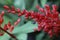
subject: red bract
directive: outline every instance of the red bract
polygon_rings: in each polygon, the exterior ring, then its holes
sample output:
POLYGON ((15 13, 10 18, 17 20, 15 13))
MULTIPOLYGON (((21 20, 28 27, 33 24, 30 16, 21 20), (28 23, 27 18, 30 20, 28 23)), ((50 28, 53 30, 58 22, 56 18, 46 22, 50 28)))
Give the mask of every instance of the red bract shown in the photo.
POLYGON ((19 17, 16 22, 15 21, 14 26, 16 26, 21 20, 19 17))
POLYGON ((3 20, 4 11, 2 11, 0 15, 0 26, 2 24, 4 19, 3 20))
POLYGON ((0 17, 0 26, 3 22, 3 19, 4 18, 0 17))
POLYGON ((48 10, 50 10, 50 6, 49 5, 45 5, 45 9, 48 10))
POLYGON ((6 5, 3 7, 7 10, 9 10, 9 7, 6 5))
POLYGON ((44 9, 43 8, 39 8, 39 11, 44 12, 44 9))
MULTIPOLYGON (((35 27, 34 31, 37 31, 35 30, 40 31, 42 30, 50 35, 50 37, 54 36, 55 34, 56 36, 59 35, 60 31, 60 19, 59 12, 57 11, 57 7, 58 6, 54 5, 51 7, 53 8, 51 12, 50 7, 49 5, 45 5, 45 7, 43 8, 39 7, 39 5, 36 6, 36 7, 38 10, 38 12, 30 11, 25 10, 25 8, 22 12, 19 8, 17 9, 14 8, 16 7, 12 7, 13 10, 11 10, 12 11, 16 11, 14 12, 10 12, 10 11, 10 8, 9 7, 5 5, 4 7, 5 9, 9 9, 9 10, 6 11, 9 11, 10 13, 14 13, 18 15, 19 16, 25 15, 26 20, 27 19, 30 18, 38 23, 38 28, 36 29, 35 27)), ((19 18, 14 24, 14 25, 19 24, 17 23, 21 20, 19 18)))
POLYGON ((56 5, 52 5, 53 10, 57 10, 57 6, 56 5))
POLYGON ((9 22, 8 21, 7 28, 9 29, 11 27, 11 23, 9 22))
POLYGON ((14 26, 12 24, 10 28, 9 27, 10 32, 12 32, 14 28, 14 26))
POLYGON ((5 24, 3 29, 6 30, 8 30, 7 24, 5 24))
POLYGON ((19 13, 21 12, 19 8, 17 8, 16 12, 19 13))

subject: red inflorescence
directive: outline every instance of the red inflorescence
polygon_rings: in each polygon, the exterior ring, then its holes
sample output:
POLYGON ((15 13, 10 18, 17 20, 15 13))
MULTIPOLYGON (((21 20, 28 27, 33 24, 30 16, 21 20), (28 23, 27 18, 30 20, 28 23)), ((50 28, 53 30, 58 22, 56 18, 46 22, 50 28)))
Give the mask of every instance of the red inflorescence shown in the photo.
MULTIPOLYGON (((14 27, 15 26, 20 22, 20 18, 18 18, 16 22, 18 22, 13 25, 12 26, 9 20, 8 24, 5 24, 3 28, 3 29, 7 31, 8 29, 11 33, 13 31, 14 27)), ((3 17, 5 13, 3 10, 0 15, 0 26, 1 28, 1 24, 4 22, 4 18, 3 17)), ((4 33, 1 29, 0 31, 1 31, 3 32, 0 32, 0 36, 2 36, 4 33)), ((9 9, 9 7, 5 5, 4 8, 8 9, 9 11, 8 7, 9 9)))
MULTIPOLYGON (((5 4, 4 8, 8 11, 6 12, 10 11, 8 12, 16 14, 19 16, 25 15, 26 20, 27 19, 30 18, 38 23, 38 29, 34 29, 34 31, 38 30, 39 31, 43 30, 45 32, 49 34, 50 36, 51 37, 55 35, 58 36, 60 33, 60 16, 58 15, 60 15, 58 11, 57 10, 57 6, 56 5, 52 5, 52 10, 50 10, 50 6, 49 5, 45 5, 45 7, 43 8, 39 7, 39 5, 36 6, 36 7, 39 11, 38 12, 30 11, 25 10, 25 8, 22 12, 19 8, 17 9, 16 9, 13 7, 11 7, 11 9, 7 6, 5 4), (15 12, 10 12, 13 11, 15 12)), ((15 24, 13 25, 19 24, 17 23, 18 21, 19 23, 20 19, 19 19, 18 18, 17 22, 13 23, 15 24)), ((1 23, 2 23, 2 22, 1 21, 1 23)))

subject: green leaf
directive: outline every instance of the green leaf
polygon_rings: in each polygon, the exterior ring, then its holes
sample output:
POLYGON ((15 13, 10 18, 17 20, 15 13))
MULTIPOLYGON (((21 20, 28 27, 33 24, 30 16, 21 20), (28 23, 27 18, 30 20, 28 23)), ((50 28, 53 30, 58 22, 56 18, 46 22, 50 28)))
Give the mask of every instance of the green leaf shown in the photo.
POLYGON ((32 8, 29 10, 36 10, 36 5, 38 5, 38 0, 35 0, 33 3, 32 8))
POLYGON ((27 35, 28 34, 22 33, 21 34, 17 36, 18 40, 27 40, 27 35))
POLYGON ((14 2, 14 6, 21 9, 21 10, 24 9, 25 9, 25 4, 24 0, 15 0, 14 2))
POLYGON ((46 4, 47 0, 41 0, 41 4, 43 8, 45 4, 46 4))
POLYGON ((0 40, 9 40, 10 36, 9 35, 5 33, 3 36, 0 36, 0 40))
POLYGON ((32 24, 30 20, 29 22, 19 27, 15 27, 15 30, 14 28, 13 33, 27 33, 34 32, 34 30, 32 29, 37 28, 37 24, 32 24))

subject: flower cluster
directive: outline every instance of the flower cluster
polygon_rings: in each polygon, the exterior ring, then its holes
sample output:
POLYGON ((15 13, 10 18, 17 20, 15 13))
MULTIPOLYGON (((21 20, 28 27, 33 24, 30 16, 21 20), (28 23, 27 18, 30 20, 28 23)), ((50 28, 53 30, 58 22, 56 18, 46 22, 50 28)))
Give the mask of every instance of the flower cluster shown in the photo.
POLYGON ((15 26, 20 22, 20 18, 19 17, 15 23, 14 21, 14 25, 11 25, 10 20, 7 25, 6 23, 4 26, 4 30, 8 30, 9 28, 10 32, 12 32, 15 26))
MULTIPOLYGON (((58 36, 60 33, 60 19, 59 12, 57 10, 57 6, 56 5, 52 5, 52 9, 51 10, 49 5, 45 5, 44 9, 43 7, 42 9, 38 4, 36 7, 38 10, 38 12, 30 11, 28 11, 25 9, 21 11, 18 7, 16 10, 14 6, 11 7, 11 8, 6 5, 5 4, 4 9, 8 10, 6 11, 13 14, 17 14, 19 16, 25 15, 25 18, 28 19, 29 18, 37 22, 38 24, 38 28, 33 30, 41 31, 42 30, 50 35, 50 37, 54 36, 54 35, 58 36)), ((19 23, 19 20, 18 21, 19 23)), ((17 25, 17 22, 16 23, 17 25)))
MULTIPOLYGON (((2 24, 4 20, 3 19, 4 11, 2 11, 0 15, 0 27, 1 25, 2 24)), ((0 35, 3 35, 3 33, 0 33, 0 35)), ((0 32, 2 32, 1 29, 0 32)))
MULTIPOLYGON (((7 31, 8 29, 11 33, 12 32, 15 26, 20 22, 20 18, 18 18, 16 22, 15 21, 14 25, 11 25, 10 20, 7 25, 6 23, 3 28, 3 29, 7 31)), ((5 13, 3 10, 0 15, 0 27, 2 27, 2 23, 4 22, 4 18, 3 17, 5 13)), ((0 35, 1 37, 4 33, 1 29, 0 31, 0 35)))

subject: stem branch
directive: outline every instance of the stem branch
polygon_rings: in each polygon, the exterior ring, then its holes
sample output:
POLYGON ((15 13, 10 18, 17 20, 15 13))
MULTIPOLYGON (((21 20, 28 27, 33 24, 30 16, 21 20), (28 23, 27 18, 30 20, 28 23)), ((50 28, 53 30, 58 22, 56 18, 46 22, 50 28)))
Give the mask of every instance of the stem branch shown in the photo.
POLYGON ((16 40, 18 40, 14 35, 5 30, 1 27, 0 28, 2 31, 3 31, 16 40))

